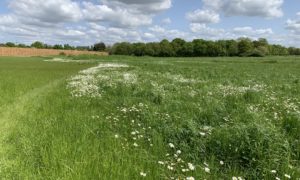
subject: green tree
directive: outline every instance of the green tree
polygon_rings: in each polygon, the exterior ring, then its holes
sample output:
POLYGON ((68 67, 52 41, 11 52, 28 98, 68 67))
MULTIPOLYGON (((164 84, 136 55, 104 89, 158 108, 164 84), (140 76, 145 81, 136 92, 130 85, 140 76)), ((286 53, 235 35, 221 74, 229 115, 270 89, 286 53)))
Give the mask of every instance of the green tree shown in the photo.
POLYGON ((207 56, 207 42, 204 40, 200 39, 196 39, 192 41, 193 45, 193 48, 194 56, 207 56))
POLYGON ((105 43, 102 42, 94 44, 93 49, 93 51, 105 51, 106 50, 106 46, 105 43))
POLYGON ((192 57, 194 54, 194 50, 193 43, 191 42, 187 42, 183 45, 182 50, 182 55, 188 57, 192 57))
POLYGON ((112 48, 110 53, 112 54, 119 55, 132 55, 132 47, 130 43, 126 42, 121 42, 123 43, 118 43, 114 44, 112 48))
POLYGON ((64 47, 62 47, 66 50, 74 50, 75 48, 68 44, 64 44, 64 47))
POLYGON ((238 45, 237 41, 233 40, 228 40, 227 43, 227 48, 228 56, 238 56, 239 51, 238 46, 238 45))
POLYGON ((15 44, 11 42, 8 42, 4 45, 7 47, 16 47, 16 45, 15 44))
POLYGON ((41 42, 37 41, 33 43, 32 42, 31 47, 35 48, 40 49, 44 48, 44 44, 41 42))
POLYGON ((53 46, 53 49, 60 49, 60 50, 64 49, 62 45, 57 44, 53 46))
POLYGON ((175 53, 177 57, 183 56, 183 46, 185 45, 186 41, 182 39, 178 38, 174 39, 171 43, 171 44, 175 53))
POLYGON ((168 40, 165 39, 161 41, 160 44, 160 56, 163 57, 172 57, 176 55, 176 54, 171 44, 168 40))
POLYGON ((142 56, 146 55, 146 45, 143 43, 133 43, 132 46, 132 51, 135 56, 142 56))
POLYGON ((253 44, 251 40, 248 38, 240 38, 238 41, 238 52, 239 56, 247 56, 251 55, 252 52, 254 48, 253 49, 253 44))

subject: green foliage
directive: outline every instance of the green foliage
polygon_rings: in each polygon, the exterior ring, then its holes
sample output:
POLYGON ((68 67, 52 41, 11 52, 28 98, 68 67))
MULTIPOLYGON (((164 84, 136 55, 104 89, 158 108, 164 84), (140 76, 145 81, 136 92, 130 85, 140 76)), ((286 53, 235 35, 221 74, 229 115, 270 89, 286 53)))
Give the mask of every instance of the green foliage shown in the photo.
POLYGON ((40 49, 44 48, 44 44, 41 42, 37 41, 33 43, 32 42, 31 47, 33 47, 39 49, 40 49))
POLYGON ((247 56, 251 55, 252 52, 254 47, 253 46, 252 41, 250 39, 246 38, 241 38, 240 40, 239 38, 238 47, 238 52, 239 56, 247 56))
POLYGON ((106 50, 106 46, 105 43, 102 42, 94 44, 93 49, 93 51, 105 51, 106 50))
POLYGON ((8 42, 4 45, 7 47, 16 47, 16 45, 15 44, 11 42, 8 42))
POLYGON ((125 42, 121 43, 117 43, 113 45, 110 51, 110 54, 115 55, 126 55, 143 56, 166 57, 217 57, 219 56, 224 57, 228 56, 257 57, 262 57, 270 55, 276 55, 285 56, 290 54, 295 55, 299 54, 299 49, 295 48, 290 48, 288 49, 282 46, 276 45, 269 45, 268 41, 263 38, 253 41, 248 38, 241 38, 237 40, 225 40, 211 41, 200 39, 196 39, 191 42, 186 42, 184 39, 177 38, 170 42, 165 39, 158 43, 154 42, 148 43, 129 43, 125 42))

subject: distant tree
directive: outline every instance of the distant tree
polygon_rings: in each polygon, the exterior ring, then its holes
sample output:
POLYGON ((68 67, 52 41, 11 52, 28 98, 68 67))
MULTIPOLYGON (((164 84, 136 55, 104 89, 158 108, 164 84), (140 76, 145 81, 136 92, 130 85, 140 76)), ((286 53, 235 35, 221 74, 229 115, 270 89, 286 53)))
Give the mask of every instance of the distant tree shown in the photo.
POLYGON ((90 51, 91 49, 91 47, 89 46, 78 46, 74 49, 84 51, 90 51))
POLYGON ((263 47, 267 47, 269 44, 267 40, 268 39, 262 38, 257 39, 259 40, 253 41, 253 44, 255 48, 263 46, 263 47))
POLYGON ((271 55, 284 56, 289 55, 289 52, 287 48, 283 46, 279 45, 271 45, 270 44, 269 49, 271 55))
POLYGON ((201 39, 196 39, 192 41, 193 45, 193 48, 194 56, 207 56, 207 42, 205 40, 201 39))
POLYGON ((60 50, 64 49, 62 45, 57 44, 53 46, 53 49, 60 49, 60 50))
POLYGON ((4 45, 7 47, 16 47, 16 45, 15 44, 11 42, 8 42, 4 45))
POLYGON ((196 39, 191 42, 186 42, 184 39, 176 38, 170 42, 165 39, 160 42, 142 43, 127 43, 129 42, 115 43, 109 50, 110 54, 123 55, 147 56, 168 57, 183 56, 191 57, 189 56, 198 57, 205 57, 209 56, 213 57, 220 56, 256 56, 260 57, 270 55, 300 55, 300 48, 292 48, 294 47, 287 48, 283 46, 279 45, 270 45, 266 39, 262 38, 253 41, 248 38, 240 38, 237 40, 221 40, 215 41, 199 39, 196 39))
POLYGON ((151 42, 153 43, 147 43, 146 45, 145 54, 149 56, 159 56, 160 54, 161 48, 160 50, 160 45, 161 44, 157 43, 151 42))
POLYGON ((24 44, 18 44, 17 47, 24 48, 28 47, 24 44))
POLYGON ((300 55, 300 48, 290 47, 288 49, 289 54, 292 55, 300 55))
POLYGON ((37 41, 33 43, 32 42, 31 47, 35 48, 40 49, 44 48, 44 44, 41 42, 37 41))
POLYGON ((227 41, 225 40, 221 40, 214 42, 218 45, 215 47, 219 48, 217 50, 217 56, 228 56, 228 54, 227 41))
POLYGON ((52 45, 44 44, 44 48, 47 49, 53 49, 53 46, 52 45))
POLYGON ((238 41, 238 52, 239 56, 247 56, 251 55, 252 52, 254 48, 253 45, 252 41, 248 38, 240 38, 238 41))
POLYGON ((238 46, 238 45, 237 41, 233 40, 228 40, 227 43, 227 48, 228 56, 238 56, 239 51, 238 46))
POLYGON ((93 51, 105 51, 106 50, 106 46, 105 43, 102 42, 94 44, 93 49, 93 51))
POLYGON ((64 44, 63 48, 66 50, 74 50, 75 48, 68 44, 64 44))
POLYGON ((171 43, 172 47, 173 47, 173 51, 174 51, 177 57, 183 56, 183 46, 185 45, 186 41, 182 39, 178 38, 174 39, 171 43))
POLYGON ((146 45, 143 43, 134 43, 130 46, 132 46, 132 53, 136 56, 142 56, 146 55, 146 45))
POLYGON ((176 55, 176 54, 171 44, 168 40, 165 39, 161 41, 160 44, 160 56, 163 57, 172 57, 176 55))
POLYGON ((193 43, 191 42, 187 42, 183 45, 182 50, 182 55, 186 57, 192 57, 194 54, 194 50, 193 43))
POLYGON ((132 53, 132 47, 130 43, 126 42, 121 42, 123 43, 118 43, 114 44, 111 50, 111 54, 122 55, 132 55, 133 51, 132 53))

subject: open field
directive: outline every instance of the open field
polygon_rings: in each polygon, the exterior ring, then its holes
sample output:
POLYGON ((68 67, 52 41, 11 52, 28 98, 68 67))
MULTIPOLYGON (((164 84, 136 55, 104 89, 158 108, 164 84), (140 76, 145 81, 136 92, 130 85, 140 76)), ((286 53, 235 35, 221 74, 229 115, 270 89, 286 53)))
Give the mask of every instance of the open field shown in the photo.
POLYGON ((23 57, 44 56, 50 56, 59 55, 62 53, 66 55, 80 55, 84 54, 97 55, 102 56, 100 55, 106 56, 109 54, 105 52, 86 51, 72 50, 64 50, 46 49, 27 48, 5 47, 0 47, 0 56, 4 56, 23 57))
POLYGON ((68 60, 41 58, 22 58, 0 57, 0 179, 175 179, 256 179, 300 179, 300 57, 232 58, 162 58, 114 56, 98 58, 81 56, 68 60))

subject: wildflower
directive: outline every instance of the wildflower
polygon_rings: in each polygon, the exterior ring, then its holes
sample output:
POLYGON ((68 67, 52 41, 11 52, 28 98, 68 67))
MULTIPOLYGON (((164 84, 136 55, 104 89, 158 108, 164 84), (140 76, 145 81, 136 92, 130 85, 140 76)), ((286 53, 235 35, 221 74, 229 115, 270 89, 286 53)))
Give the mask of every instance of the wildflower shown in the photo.
POLYGON ((238 180, 243 180, 242 177, 238 177, 238 180))
POLYGON ((135 131, 130 133, 133 135, 136 135, 136 132, 135 131))
POLYGON ((284 175, 284 176, 289 179, 291 179, 291 176, 287 174, 284 175))
POLYGON ((166 155, 167 156, 169 156, 168 152, 166 155))
POLYGON ((278 177, 274 178, 277 180, 280 180, 280 178, 278 177))
POLYGON ((182 172, 188 172, 190 170, 188 169, 182 169, 182 172))
POLYGON ((194 169, 195 171, 195 167, 192 163, 188 163, 188 165, 189 169, 193 171, 194 169))
POLYGON ((210 169, 206 167, 204 169, 206 173, 210 173, 210 169))
POLYGON ((164 162, 162 161, 158 161, 158 164, 164 165, 164 162))
POLYGON ((116 139, 120 137, 119 136, 117 133, 115 136, 116 139))
POLYGON ((170 149, 171 148, 175 148, 174 144, 170 143, 169 144, 170 149))
POLYGON ((277 172, 276 170, 271 170, 270 172, 274 174, 278 173, 277 172))
POLYGON ((142 172, 140 172, 140 175, 144 177, 148 176, 147 175, 146 173, 142 172))
POLYGON ((173 170, 174 168, 173 167, 168 165, 167 167, 169 170, 173 170))
POLYGON ((179 150, 178 149, 176 153, 178 154, 181 154, 181 151, 179 150))
POLYGON ((186 180, 195 180, 195 178, 193 177, 187 177, 186 180))
POLYGON ((224 165, 224 162, 222 161, 220 161, 220 165, 224 165))
POLYGON ((177 162, 181 162, 182 160, 183 159, 179 158, 178 157, 177 162))
POLYGON ((205 136, 207 134, 203 132, 200 132, 201 137, 202 136, 205 136))
POLYGON ((134 143, 133 146, 138 147, 138 144, 136 143, 134 143))
POLYGON ((232 180, 238 180, 238 178, 236 177, 232 177, 232 180))

